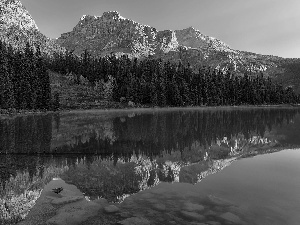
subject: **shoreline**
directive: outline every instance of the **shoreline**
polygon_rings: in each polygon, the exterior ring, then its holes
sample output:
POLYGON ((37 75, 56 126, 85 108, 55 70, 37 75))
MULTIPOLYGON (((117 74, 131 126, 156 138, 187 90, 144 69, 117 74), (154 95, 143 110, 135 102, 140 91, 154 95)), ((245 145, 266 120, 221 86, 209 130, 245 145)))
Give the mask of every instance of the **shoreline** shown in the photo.
POLYGON ((170 110, 174 111, 179 110, 208 109, 237 109, 262 108, 300 108, 300 104, 294 104, 260 105, 236 105, 230 106, 232 105, 212 106, 181 106, 183 107, 175 106, 167 106, 163 107, 155 106, 144 105, 136 107, 132 107, 125 105, 121 105, 121 103, 116 107, 102 107, 80 108, 63 108, 56 110, 12 110, 0 109, 0 118, 12 118, 20 116, 37 115, 43 114, 44 115, 51 113, 69 113, 71 112, 76 113, 91 112, 95 111, 99 112, 110 112, 133 111, 146 111, 144 110, 150 111, 155 110, 159 111, 170 110))

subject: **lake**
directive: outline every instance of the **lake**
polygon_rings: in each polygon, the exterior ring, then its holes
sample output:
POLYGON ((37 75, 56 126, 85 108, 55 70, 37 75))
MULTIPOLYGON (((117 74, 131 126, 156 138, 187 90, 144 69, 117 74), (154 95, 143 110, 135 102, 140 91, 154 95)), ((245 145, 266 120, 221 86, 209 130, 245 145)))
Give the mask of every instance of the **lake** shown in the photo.
POLYGON ((271 224, 298 225, 300 221, 300 135, 300 109, 292 107, 207 107, 209 108, 110 110, 99 110, 77 111, 31 115, 0 119, 0 222, 24 219, 43 193, 56 185, 62 185, 82 194, 89 200, 104 198, 120 207, 118 213, 110 214, 111 224, 134 217, 142 218, 140 224, 208 224, 212 225, 227 224, 271 224))

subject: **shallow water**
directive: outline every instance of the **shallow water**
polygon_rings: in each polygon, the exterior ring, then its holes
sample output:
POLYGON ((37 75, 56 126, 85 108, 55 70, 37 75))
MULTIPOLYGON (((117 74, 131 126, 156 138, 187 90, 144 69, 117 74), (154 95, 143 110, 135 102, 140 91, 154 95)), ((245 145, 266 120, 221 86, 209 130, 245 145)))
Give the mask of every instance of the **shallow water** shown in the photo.
POLYGON ((205 223, 212 224, 297 224, 300 219, 298 214, 300 203, 299 150, 292 150, 300 146, 300 119, 299 110, 294 108, 202 108, 198 109, 147 110, 95 111, 75 112, 21 117, 0 120, 0 151, 1 183, 2 188, 0 200, 8 205, 9 210, 0 206, 1 210, 5 210, 6 220, 16 217, 24 217, 33 204, 24 204, 28 201, 36 200, 42 191, 53 178, 58 177, 77 188, 89 199, 105 198, 112 202, 118 202, 122 212, 127 212, 127 216, 141 216, 149 220, 153 224, 197 224, 205 223), (11 204, 13 195, 19 204, 11 204), (12 213, 12 207, 20 209, 12 213), (25 197, 22 193, 32 191, 25 197))
POLYGON ((237 204, 247 208, 247 212, 252 214, 252 218, 250 218, 251 224, 289 224, 294 225, 299 224, 300 218, 299 211, 300 213, 300 166, 299 162, 300 158, 300 152, 298 148, 294 150, 284 150, 279 152, 238 160, 221 172, 207 178, 197 185, 200 189, 206 192, 228 200, 233 201, 237 204))

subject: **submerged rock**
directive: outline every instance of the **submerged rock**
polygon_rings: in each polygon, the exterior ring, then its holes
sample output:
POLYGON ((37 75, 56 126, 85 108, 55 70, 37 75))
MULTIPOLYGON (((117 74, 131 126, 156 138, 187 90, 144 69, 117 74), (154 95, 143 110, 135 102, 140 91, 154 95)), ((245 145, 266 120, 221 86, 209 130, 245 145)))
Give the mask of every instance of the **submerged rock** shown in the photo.
POLYGON ((97 215, 102 206, 98 204, 93 202, 87 201, 83 199, 83 200, 71 203, 64 206, 58 211, 57 215, 48 220, 47 220, 46 224, 49 225, 77 225, 81 224, 89 218, 97 215))
POLYGON ((155 195, 149 192, 144 192, 146 193, 142 193, 140 196, 140 198, 147 199, 151 199, 155 198, 155 195))
POLYGON ((124 218, 127 218, 132 216, 132 214, 128 212, 121 212, 117 215, 119 215, 124 218))
POLYGON ((236 215, 230 212, 225 212, 227 213, 222 213, 224 214, 220 215, 221 218, 225 220, 233 223, 240 224, 242 223, 242 220, 236 215))
POLYGON ((128 218, 124 220, 118 222, 118 224, 123 225, 149 225, 151 224, 150 221, 142 217, 130 217, 132 218, 128 218))
POLYGON ((165 205, 160 203, 155 203, 157 204, 153 204, 153 208, 156 210, 161 211, 165 211, 166 210, 166 206, 165 205))
POLYGON ((243 215, 247 213, 248 209, 247 211, 247 207, 243 206, 231 206, 227 208, 228 210, 229 211, 234 214, 238 214, 239 216, 239 214, 243 215))
POLYGON ((51 203, 55 205, 67 204, 68 203, 75 202, 83 199, 85 197, 81 196, 66 196, 68 197, 63 197, 52 200, 52 202, 51 203))
POLYGON ((210 202, 215 205, 224 206, 230 206, 234 205, 233 203, 227 200, 211 195, 208 196, 210 202))
POLYGON ((98 204, 103 206, 108 205, 108 201, 107 200, 103 198, 100 198, 92 201, 98 204))
POLYGON ((60 193, 61 195, 65 197, 68 196, 83 196, 83 194, 78 195, 80 194, 73 191, 67 189, 63 189, 60 193))
POLYGON ((209 210, 205 212, 204 215, 207 216, 216 216, 217 214, 217 213, 211 210, 209 210))
POLYGON ((183 207, 184 210, 187 211, 191 211, 189 212, 194 211, 203 211, 205 209, 203 205, 191 203, 189 202, 187 203, 185 203, 183 207))
POLYGON ((51 191, 46 191, 44 195, 47 197, 45 198, 52 199, 62 198, 63 196, 60 194, 55 193, 51 191))
POLYGON ((202 221, 206 218, 204 216, 199 214, 195 212, 181 211, 181 214, 185 217, 189 219, 201 221, 202 221))
POLYGON ((212 225, 221 225, 221 223, 216 221, 208 221, 207 224, 212 225))
POLYGON ((107 213, 115 213, 119 211, 119 208, 117 206, 113 205, 109 205, 105 207, 104 206, 104 211, 107 213))

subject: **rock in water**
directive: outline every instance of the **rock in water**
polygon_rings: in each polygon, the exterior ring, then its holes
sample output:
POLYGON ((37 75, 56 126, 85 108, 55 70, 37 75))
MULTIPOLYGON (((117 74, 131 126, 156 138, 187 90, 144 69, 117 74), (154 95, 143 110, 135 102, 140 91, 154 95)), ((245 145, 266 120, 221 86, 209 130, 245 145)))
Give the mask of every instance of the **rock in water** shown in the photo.
POLYGON ((227 212, 219 216, 222 218, 227 221, 237 224, 241 224, 242 222, 240 218, 234 214, 230 212, 227 212))
POLYGON ((58 211, 57 215, 48 220, 47 220, 46 224, 49 225, 77 225, 81 224, 89 218, 97 215, 98 214, 100 209, 102 209, 102 206, 98 204, 93 202, 87 201, 84 198, 83 200, 71 203, 64 206, 58 211))
POLYGON ((181 211, 181 214, 186 218, 194 220, 201 221, 205 220, 205 216, 199 214, 195 212, 183 211, 181 211))
POLYGON ((84 199, 84 197, 82 196, 69 196, 65 197, 59 198, 52 200, 52 202, 51 203, 55 205, 60 205, 69 203, 78 201, 84 199))
POLYGON ((103 206, 108 205, 108 201, 107 200, 103 198, 100 198, 92 201, 98 204, 103 206))
POLYGON ((61 187, 57 188, 52 189, 53 192, 57 194, 59 194, 62 190, 63 192, 63 188, 61 187))
POLYGON ((202 211, 204 210, 204 206, 199 204, 189 203, 185 203, 183 209, 186 211, 202 211))
POLYGON ((115 213, 119 211, 119 208, 117 206, 113 205, 109 205, 105 207, 104 206, 104 211, 108 213, 115 213))
POLYGON ((142 217, 133 217, 126 219, 118 222, 119 225, 149 225, 151 224, 150 221, 142 217))
POLYGON ((166 206, 164 204, 160 203, 155 203, 154 205, 153 203, 153 208, 156 210, 161 211, 165 211, 166 210, 166 206))

